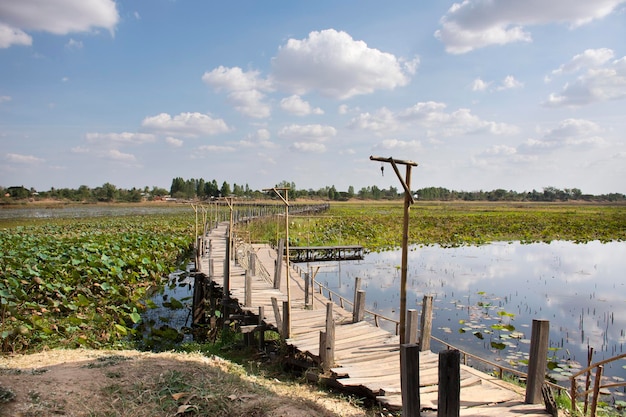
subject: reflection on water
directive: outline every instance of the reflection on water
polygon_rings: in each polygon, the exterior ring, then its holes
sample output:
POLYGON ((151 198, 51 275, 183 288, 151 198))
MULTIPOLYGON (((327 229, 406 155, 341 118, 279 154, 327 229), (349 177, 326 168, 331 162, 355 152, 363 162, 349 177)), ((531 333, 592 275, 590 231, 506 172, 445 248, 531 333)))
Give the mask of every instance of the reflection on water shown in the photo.
POLYGON ((190 206, 179 204, 151 206, 139 205, 125 206, 111 205, 99 205, 87 204, 85 205, 51 206, 51 207, 40 206, 13 208, 14 207, 0 209, 0 219, 37 218, 76 218, 91 217, 114 216, 167 214, 179 212, 190 212, 190 206))
MULTIPOLYGON (((434 295, 433 335, 457 347, 480 356, 515 364, 527 354, 532 319, 550 320, 550 335, 551 353, 561 360, 577 361, 586 365, 588 346, 595 348, 594 362, 623 353, 626 331, 626 242, 576 244, 558 241, 550 243, 527 244, 498 242, 487 245, 446 248, 435 246, 411 248, 408 261, 407 308, 421 309, 423 295, 434 295), (511 326, 503 330, 500 325, 511 326)), ((346 261, 339 263, 318 263, 320 270, 315 280, 352 300, 354 277, 362 277, 362 288, 366 290, 367 309, 398 319, 401 254, 400 250, 391 252, 370 253, 361 261, 346 261)), ((618 361, 604 372, 617 377, 626 377, 625 361, 618 361)))

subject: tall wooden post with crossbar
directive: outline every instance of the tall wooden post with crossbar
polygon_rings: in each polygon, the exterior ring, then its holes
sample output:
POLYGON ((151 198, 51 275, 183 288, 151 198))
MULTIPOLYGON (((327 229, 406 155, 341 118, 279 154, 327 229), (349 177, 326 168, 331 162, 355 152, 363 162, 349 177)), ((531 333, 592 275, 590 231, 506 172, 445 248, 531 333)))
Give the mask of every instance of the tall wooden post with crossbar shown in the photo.
POLYGON ((414 162, 409 160, 400 160, 390 157, 386 158, 384 157, 370 156, 370 160, 390 163, 394 170, 404 190, 404 215, 403 224, 402 247, 401 274, 400 303, 400 344, 404 344, 406 336, 406 317, 407 313, 406 302, 406 296, 408 248, 409 215, 410 205, 414 203, 410 188, 411 180, 411 168, 418 165, 414 162), (406 177, 403 179, 397 165, 406 165, 406 177))

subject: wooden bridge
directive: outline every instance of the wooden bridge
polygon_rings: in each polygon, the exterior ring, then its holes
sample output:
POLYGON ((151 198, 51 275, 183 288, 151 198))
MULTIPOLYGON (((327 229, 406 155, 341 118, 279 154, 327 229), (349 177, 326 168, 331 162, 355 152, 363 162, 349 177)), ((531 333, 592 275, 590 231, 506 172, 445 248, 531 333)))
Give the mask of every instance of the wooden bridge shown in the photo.
MULTIPOLYGON (((258 326, 251 326, 243 331, 269 328, 278 330, 292 349, 321 365, 327 364, 326 352, 319 350, 324 344, 329 317, 333 321, 334 341, 333 365, 323 374, 326 382, 350 392, 367 394, 391 409, 402 409, 399 338, 367 321, 354 321, 354 313, 332 303, 318 292, 308 290, 306 282, 293 267, 287 275, 283 258, 282 277, 277 289, 274 280, 277 252, 268 245, 241 245, 236 249, 236 261, 226 262, 228 222, 221 222, 203 237, 201 255, 197 259, 199 269, 218 285, 223 287, 242 309, 258 315, 258 326), (290 315, 285 315, 289 291, 290 295, 290 315), (307 292, 311 298, 305 299, 307 292)), ((542 404, 525 404, 523 389, 464 365, 460 365, 460 416, 536 417, 549 415, 542 404)), ((419 394, 422 416, 432 416, 438 405, 438 355, 429 351, 419 352, 419 394)))
POLYGON ((293 262, 306 262, 329 261, 354 260, 362 260, 363 258, 364 248, 359 245, 343 245, 339 246, 306 246, 290 247, 290 260, 293 262))

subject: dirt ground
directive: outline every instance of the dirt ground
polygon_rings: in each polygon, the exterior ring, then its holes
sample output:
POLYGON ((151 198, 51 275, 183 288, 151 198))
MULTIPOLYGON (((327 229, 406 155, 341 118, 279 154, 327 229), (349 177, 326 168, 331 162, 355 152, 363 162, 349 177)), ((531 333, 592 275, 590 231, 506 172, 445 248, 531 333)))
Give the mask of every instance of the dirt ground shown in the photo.
POLYGON ((366 411, 352 401, 337 397, 310 385, 284 382, 251 374, 240 366, 217 357, 208 358, 199 354, 153 353, 134 351, 54 350, 30 355, 0 356, 0 417, 22 417, 83 416, 95 417, 216 416, 333 417, 379 416, 383 414, 366 411))

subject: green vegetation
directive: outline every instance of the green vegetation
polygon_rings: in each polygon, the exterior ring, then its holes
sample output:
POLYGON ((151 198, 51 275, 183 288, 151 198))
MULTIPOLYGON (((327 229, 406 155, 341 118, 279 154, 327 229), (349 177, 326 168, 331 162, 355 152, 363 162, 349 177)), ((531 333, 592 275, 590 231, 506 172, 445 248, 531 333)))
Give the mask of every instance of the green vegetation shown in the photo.
POLYGON ((120 346, 134 331, 133 326, 141 320, 140 312, 146 308, 145 296, 162 285, 163 277, 176 269, 177 263, 188 251, 193 240, 193 213, 169 215, 104 217, 77 219, 60 219, 30 222, 30 224, 0 229, 0 344, 2 352, 17 352, 41 349, 43 347, 76 347, 80 346, 97 348, 120 346))
MULTIPOLYGON (((448 246, 483 244, 494 241, 548 242, 554 240, 565 240, 578 242, 626 240, 626 205, 616 205, 561 203, 465 203, 461 202, 439 203, 419 202, 411 207, 409 240, 411 244, 437 244, 448 246)), ((290 244, 295 246, 318 245, 339 245, 360 244, 372 251, 384 250, 399 247, 401 243, 403 210, 402 202, 390 203, 349 203, 332 205, 329 211, 317 217, 290 217, 290 244)), ((281 223, 275 219, 265 219, 242 227, 253 241, 275 241, 277 236, 284 236, 281 223)))

